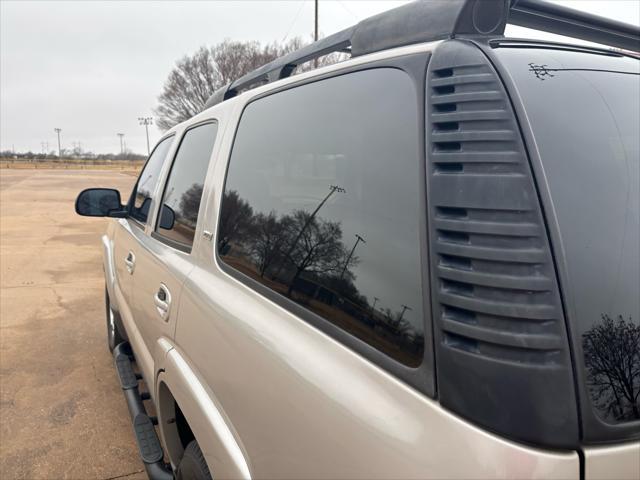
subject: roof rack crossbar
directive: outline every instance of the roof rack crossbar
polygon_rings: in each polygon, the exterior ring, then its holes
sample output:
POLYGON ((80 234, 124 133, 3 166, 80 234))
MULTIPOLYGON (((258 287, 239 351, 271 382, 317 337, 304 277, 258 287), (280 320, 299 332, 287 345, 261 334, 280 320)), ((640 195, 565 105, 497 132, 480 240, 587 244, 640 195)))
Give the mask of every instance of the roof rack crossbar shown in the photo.
POLYGON ((298 65, 334 52, 349 51, 353 57, 401 46, 467 35, 496 37, 502 35, 507 21, 513 24, 635 51, 640 50, 640 29, 634 26, 560 6, 541 0, 429 0, 413 2, 366 19, 357 24, 274 60, 215 91, 206 103, 205 109, 235 96, 241 91, 290 76, 298 65))
POLYGON ((624 23, 540 0, 513 0, 510 9, 508 23, 556 34, 580 39, 623 49, 635 51, 640 50, 640 28, 624 23))
POLYGON ((342 52, 351 47, 351 38, 355 26, 345 29, 276 59, 222 87, 211 96, 205 105, 205 109, 235 96, 243 90, 259 85, 272 82, 290 76, 297 66, 304 63, 334 52, 342 52))

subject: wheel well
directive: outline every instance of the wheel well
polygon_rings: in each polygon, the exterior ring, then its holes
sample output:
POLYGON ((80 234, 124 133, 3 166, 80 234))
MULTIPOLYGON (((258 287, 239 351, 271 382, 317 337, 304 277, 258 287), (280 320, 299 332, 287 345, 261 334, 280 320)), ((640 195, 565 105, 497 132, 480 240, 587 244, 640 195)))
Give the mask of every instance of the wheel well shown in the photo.
POLYGON ((167 385, 161 381, 159 385, 158 405, 159 415, 162 421, 162 433, 164 437, 165 447, 168 455, 172 463, 177 466, 184 453, 186 447, 195 437, 179 405, 173 396, 167 385))
POLYGON ((174 400, 175 404, 175 422, 179 438, 183 448, 184 449, 195 437, 191 429, 178 404, 174 400))

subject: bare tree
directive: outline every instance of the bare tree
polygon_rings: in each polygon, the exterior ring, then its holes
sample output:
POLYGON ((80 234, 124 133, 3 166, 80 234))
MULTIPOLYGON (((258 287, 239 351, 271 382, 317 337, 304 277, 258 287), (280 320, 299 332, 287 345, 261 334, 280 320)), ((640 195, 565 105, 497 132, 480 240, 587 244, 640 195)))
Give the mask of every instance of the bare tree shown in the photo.
POLYGON ((282 228, 275 213, 272 212, 267 215, 260 213, 255 215, 252 222, 253 226, 248 244, 248 249, 255 260, 257 264, 261 278, 273 262, 281 256, 280 247, 285 240, 284 236, 285 232, 282 228))
POLYGON ((239 197, 237 191, 233 190, 223 194, 223 207, 221 210, 219 247, 223 253, 231 241, 237 238, 243 237, 251 230, 253 222, 253 210, 249 203, 239 197))
POLYGON ((197 113, 201 111, 212 92, 221 85, 218 75, 214 66, 211 50, 202 46, 193 56, 186 56, 179 60, 166 81, 159 99, 159 105, 155 111, 157 125, 162 129, 166 130, 179 123, 190 118, 197 113))
MULTIPOLYGON (((293 264, 294 274, 289 283, 287 294, 291 295, 296 281, 303 272, 310 272, 317 275, 335 274, 340 272, 347 257, 347 252, 341 240, 342 236, 342 230, 339 222, 332 222, 316 217, 309 218, 311 214, 303 210, 297 210, 290 216, 284 217, 281 221, 282 226, 288 238, 298 237, 298 241, 294 248, 289 250, 289 261, 293 264)), ((351 267, 359 260, 354 257, 348 260, 351 267)))
POLYGON ((203 191, 203 184, 197 183, 193 183, 190 188, 183 193, 180 199, 180 214, 188 225, 195 228, 197 221, 198 213, 203 191))
MULTIPOLYGON (((299 38, 293 38, 289 42, 281 44, 276 42, 262 46, 259 42, 243 42, 226 40, 212 47, 201 46, 193 55, 181 58, 170 73, 158 98, 159 104, 155 110, 156 122, 161 129, 166 130, 202 111, 208 99, 216 90, 255 69, 279 57, 304 46, 304 42, 299 38)), ((328 54, 320 60, 319 66, 334 63, 342 59, 344 54, 328 54)), ((296 71, 305 71, 313 67, 304 63, 296 71)))
POLYGON ((602 315, 602 322, 594 326, 583 334, 583 346, 587 371, 587 379, 595 406, 603 413, 617 420, 640 419, 640 325, 635 324, 630 318, 627 322, 621 315, 615 321, 609 315, 602 315))

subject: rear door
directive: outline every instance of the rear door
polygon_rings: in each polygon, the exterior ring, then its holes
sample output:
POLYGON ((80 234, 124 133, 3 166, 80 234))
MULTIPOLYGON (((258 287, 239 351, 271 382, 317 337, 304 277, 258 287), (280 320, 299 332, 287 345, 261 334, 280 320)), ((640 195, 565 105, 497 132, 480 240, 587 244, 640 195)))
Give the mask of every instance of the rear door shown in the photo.
POLYGON ((117 221, 114 236, 114 260, 116 272, 115 293, 121 317, 131 341, 135 344, 136 330, 133 313, 133 285, 136 272, 136 264, 140 239, 144 237, 146 224, 150 209, 154 191, 157 184, 162 167, 173 140, 172 136, 164 139, 159 142, 148 159, 132 192, 129 203, 129 216, 117 221))
MULTIPOLYGON (((377 68, 342 75, 262 97, 246 105, 236 133, 227 172, 216 165, 213 191, 221 200, 216 243, 219 258, 198 263, 185 284, 175 342, 211 389, 241 439, 255 478, 329 478, 424 477, 425 460, 417 455, 420 435, 415 393, 390 378, 386 369, 424 391, 432 390, 430 343, 423 273, 424 224, 422 218, 424 178, 418 117, 421 102, 410 73, 397 68, 377 68)), ((415 82, 424 82, 425 56, 409 57, 418 66, 415 82)), ((224 458, 224 452, 209 452, 210 457, 224 458)), ((224 466, 212 464, 213 471, 225 471, 224 466)))
POLYGON ((151 233, 141 238, 136 263, 134 313, 146 350, 155 358, 155 351, 158 339, 162 337, 173 338, 182 286, 192 267, 191 252, 195 237, 200 203, 206 174, 212 153, 218 126, 217 121, 208 121, 186 129, 179 145, 165 184, 158 194, 161 199, 157 215, 153 220, 151 233))

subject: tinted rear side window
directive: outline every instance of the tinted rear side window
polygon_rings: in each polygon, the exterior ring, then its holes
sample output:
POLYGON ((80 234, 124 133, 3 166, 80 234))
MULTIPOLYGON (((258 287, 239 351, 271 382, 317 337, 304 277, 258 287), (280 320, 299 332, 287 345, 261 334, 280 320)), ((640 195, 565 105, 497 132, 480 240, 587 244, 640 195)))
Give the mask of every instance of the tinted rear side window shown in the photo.
POLYGON ((249 104, 242 116, 233 148, 224 192, 218 237, 218 251, 223 262, 351 334, 406 365, 417 366, 422 362, 424 339, 420 251, 420 163, 417 100, 412 81, 403 71, 387 68, 353 73, 302 86, 266 97, 249 104))
POLYGON ((583 373, 592 405, 602 419, 613 424, 640 419, 640 100, 640 61, 627 57, 558 50, 498 48, 496 53, 512 75, 525 107, 540 155, 558 223, 568 280, 564 288, 570 301, 567 305, 572 331, 581 350, 583 373))
POLYGON ((158 217, 158 223, 156 231, 159 235, 180 247, 190 248, 193 242, 204 183, 217 132, 217 123, 207 123, 187 130, 179 146, 164 190, 161 213, 158 217))
POLYGON ((147 220, 153 195, 159 179, 159 175, 173 140, 172 136, 161 141, 154 149, 139 177, 133 193, 133 201, 130 210, 130 216, 139 222, 144 224, 147 220))

